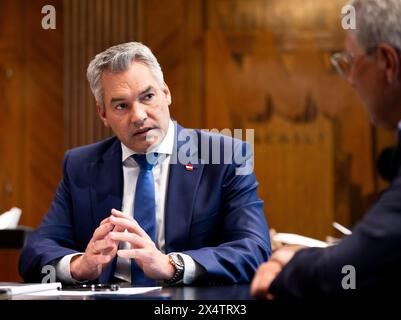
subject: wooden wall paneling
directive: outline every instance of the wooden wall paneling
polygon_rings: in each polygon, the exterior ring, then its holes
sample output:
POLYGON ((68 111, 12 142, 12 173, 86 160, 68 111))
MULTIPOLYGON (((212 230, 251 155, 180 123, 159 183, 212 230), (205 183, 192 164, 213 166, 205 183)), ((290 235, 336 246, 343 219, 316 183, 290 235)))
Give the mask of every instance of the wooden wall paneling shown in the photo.
MULTIPOLYGON (((88 64, 90 59, 96 55, 96 53, 101 51, 108 46, 111 38, 110 35, 110 30, 109 26, 111 22, 110 15, 109 13, 111 4, 110 0, 104 1, 104 2, 98 0, 94 3, 95 7, 93 12, 95 15, 94 19, 95 21, 95 26, 93 30, 95 34, 95 41, 92 45, 93 50, 90 57, 88 57, 88 64)), ((93 140, 97 140, 101 139, 103 132, 103 124, 99 121, 94 118, 98 115, 93 115, 92 121, 94 128, 94 135, 92 138, 93 140)), ((88 103, 86 107, 91 109, 95 106, 95 102, 93 97, 88 103)))
POLYGON ((172 94, 172 104, 170 108, 171 116, 184 126, 201 128, 205 125, 204 116, 204 73, 203 69, 204 63, 203 41, 204 21, 204 11, 205 1, 197 0, 188 1, 182 0, 148 0, 142 2, 143 20, 142 34, 144 43, 150 47, 158 59, 164 73, 165 80, 172 94))
POLYGON ((104 127, 98 117, 95 105, 95 101, 86 78, 86 70, 91 59, 98 53, 115 44, 131 41, 138 40, 140 27, 138 26, 140 5, 138 0, 78 0, 64 0, 65 14, 65 37, 64 41, 65 69, 69 71, 65 72, 65 93, 67 97, 65 101, 65 147, 69 148, 94 142, 109 136, 112 134, 110 130, 104 127))
POLYGON ((24 176, 23 183, 25 191, 24 208, 21 223, 30 226, 37 226, 46 212, 54 196, 55 190, 61 177, 61 164, 64 152, 63 100, 63 8, 61 0, 46 1, 40 0, 25 3, 27 14, 24 47, 26 54, 24 93, 25 99, 21 116, 25 117, 24 147, 20 155, 24 160, 24 176), (41 23, 43 16, 41 10, 44 5, 53 5, 56 10, 56 29, 43 29, 41 23))
POLYGON ((0 3, 0 128, 0 210, 4 211, 15 205, 23 209, 20 224, 34 227, 38 225, 47 210, 61 175, 61 164, 63 149, 62 46, 62 10, 61 1, 13 1, 5 0, 0 3), (43 30, 41 23, 43 16, 41 12, 43 5, 55 5, 57 23, 56 30, 43 30))
POLYGON ((77 53, 78 57, 77 65, 78 69, 78 83, 81 84, 78 88, 77 86, 79 98, 76 107, 75 105, 78 121, 79 130, 83 133, 78 141, 79 144, 85 144, 84 139, 87 135, 88 121, 89 123, 88 113, 95 111, 94 108, 90 108, 84 107, 85 105, 88 85, 86 79, 86 68, 88 63, 86 53, 87 55, 87 48, 88 22, 87 18, 89 13, 88 8, 89 3, 86 1, 77 1, 76 5, 77 7, 77 22, 79 27, 78 32, 76 35, 79 44, 84 44, 77 53))
POLYGON ((186 52, 185 61, 185 67, 184 71, 185 85, 184 91, 185 95, 185 104, 176 108, 182 109, 182 114, 187 115, 183 121, 183 125, 193 128, 203 128, 205 125, 205 120, 204 103, 205 99, 204 66, 204 35, 205 25, 204 21, 205 9, 205 2, 201 0, 192 0, 190 6, 188 0, 184 9, 185 28, 186 32, 184 44, 184 51, 186 52))
POLYGON ((24 101, 21 93, 21 88, 24 84, 24 77, 23 66, 18 58, 22 54, 17 50, 12 52, 6 52, 2 50, 0 54, 0 156, 0 213, 6 211, 15 206, 25 209, 23 198, 24 197, 23 168, 24 159, 21 150, 24 142, 23 137, 25 130, 24 114, 22 106, 24 101))
POLYGON ((25 11, 22 1, 2 1, 0 4, 0 156, 0 213, 8 210, 13 206, 23 207, 23 200, 22 167, 23 159, 21 156, 21 147, 23 143, 23 133, 25 129, 24 117, 22 112, 23 96, 21 92, 24 82, 24 66, 23 62, 24 54, 23 48, 24 30, 24 24, 17 24, 16 16, 25 19, 25 11))
MULTIPOLYGON (((256 172, 267 207, 267 218, 287 230, 323 237, 322 223, 327 223, 323 232, 330 232, 328 216, 348 226, 352 226, 371 204, 378 191, 377 174, 375 166, 375 156, 387 139, 384 135, 375 133, 355 92, 335 73, 330 64, 330 57, 333 52, 342 50, 344 33, 340 28, 338 13, 346 1, 323 2, 315 0, 266 1, 210 0, 206 4, 205 77, 205 110, 206 128, 247 128, 244 124, 252 126, 252 120, 257 120, 257 128, 263 132, 263 122, 267 127, 272 114, 288 120, 290 133, 302 122, 310 118, 307 122, 318 127, 318 122, 310 121, 311 116, 324 116, 332 119, 333 131, 331 144, 334 149, 327 175, 315 172, 321 179, 312 184, 316 190, 332 188, 333 195, 324 192, 325 199, 317 200, 307 197, 309 202, 301 204, 293 184, 303 189, 306 195, 309 191, 307 182, 299 184, 296 172, 304 170, 300 166, 294 171, 288 167, 285 182, 274 172, 265 172, 267 166, 282 166, 297 154, 284 148, 276 150, 277 154, 266 153, 266 146, 256 146, 256 156, 260 161, 256 164, 256 172), (299 218, 312 223, 306 230, 294 217, 287 206, 297 203, 299 218), (316 202, 322 206, 322 220, 316 216, 316 202), (292 203, 285 203, 280 197, 284 197, 292 203), (312 215, 318 220, 309 220, 312 215), (260 158, 260 154, 264 154, 266 158, 260 158)), ((321 158, 310 159, 319 171, 321 158)), ((317 149, 310 149, 310 155, 316 154, 317 149)))
POLYGON ((0 282, 21 282, 22 280, 18 272, 18 264, 19 260, 20 250, 13 249, 11 250, 0 250, 0 282))
POLYGON ((72 131, 72 108, 67 108, 64 106, 71 106, 73 103, 72 89, 72 85, 71 81, 65 81, 65 79, 69 79, 73 78, 73 70, 68 66, 72 66, 72 47, 71 43, 72 35, 71 28, 65 27, 72 24, 71 2, 63 2, 63 6, 64 18, 63 16, 64 24, 63 46, 64 66, 63 71, 64 107, 64 121, 65 125, 64 136, 64 146, 67 146, 73 138, 72 137, 72 133, 67 133, 67 128, 72 131))
MULTIPOLYGON (((85 110, 87 110, 87 121, 85 125, 86 131, 86 136, 90 136, 92 132, 95 137, 99 137, 96 133, 96 123, 99 121, 95 121, 96 116, 97 117, 95 104, 93 96, 88 88, 89 84, 85 85, 86 91, 85 99, 82 105, 85 110)), ((95 56, 96 52, 96 32, 98 32, 96 22, 96 18, 95 14, 90 14, 89 10, 93 10, 96 14, 97 4, 96 2, 92 8, 88 8, 87 21, 87 38, 86 57, 91 57, 95 56)), ((87 84, 86 73, 86 68, 84 68, 85 72, 85 76, 84 80, 87 84)), ((88 61, 85 61, 86 65, 88 64, 88 61)))
MULTIPOLYGON (((321 116, 316 120, 307 118, 303 119, 284 120, 277 116, 276 104, 286 100, 300 103, 305 109, 306 96, 296 97, 286 96, 285 87, 273 81, 286 82, 285 71, 280 79, 279 58, 275 58, 271 64, 261 65, 257 59, 253 69, 251 59, 245 56, 239 65, 233 58, 222 32, 212 30, 207 32, 206 58, 206 85, 207 123, 218 128, 238 128, 255 130, 255 169, 260 185, 259 194, 265 201, 265 210, 268 221, 273 227, 289 232, 300 232, 308 235, 322 238, 331 231, 331 222, 335 219, 334 204, 334 163, 333 158, 334 140, 332 123, 321 116), (274 67, 274 80, 264 77, 256 71, 266 74, 270 67, 274 67), (280 99, 270 100, 280 91, 284 91, 280 99), (224 81, 225 77, 231 81, 224 81)), ((272 41, 270 35, 260 34, 263 41, 272 41)), ((260 56, 255 45, 255 56, 260 56)), ((314 105, 306 107, 314 109, 314 105)), ((270 58, 267 54, 263 59, 270 58)))
POLYGON ((2 19, 0 19, 0 49, 2 53, 11 49, 12 48, 21 52, 23 44, 24 34, 24 27, 25 9, 24 1, 20 0, 11 1, 9 0, 4 0, 0 2, 0 12, 2 19))
POLYGON ((245 123, 246 127, 255 129, 255 170, 259 180, 264 182, 260 185, 259 194, 265 201, 265 212, 270 225, 281 232, 295 232, 314 237, 324 240, 325 236, 332 233, 331 222, 336 219, 334 202, 335 198, 335 191, 334 174, 335 170, 334 157, 334 126, 331 119, 320 115, 309 122, 301 123, 293 123, 274 114, 271 119, 262 123, 245 123))

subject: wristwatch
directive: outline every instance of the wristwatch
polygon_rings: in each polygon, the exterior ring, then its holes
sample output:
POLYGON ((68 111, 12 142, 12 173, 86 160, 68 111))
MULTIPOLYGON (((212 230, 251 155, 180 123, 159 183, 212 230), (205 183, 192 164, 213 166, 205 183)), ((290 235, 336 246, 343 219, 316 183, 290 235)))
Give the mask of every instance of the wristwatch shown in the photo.
POLYGON ((165 281, 165 283, 172 285, 173 284, 177 284, 183 279, 184 271, 185 267, 183 259, 179 254, 175 253, 169 253, 168 255, 170 264, 175 268, 175 272, 172 278, 170 279, 165 281))

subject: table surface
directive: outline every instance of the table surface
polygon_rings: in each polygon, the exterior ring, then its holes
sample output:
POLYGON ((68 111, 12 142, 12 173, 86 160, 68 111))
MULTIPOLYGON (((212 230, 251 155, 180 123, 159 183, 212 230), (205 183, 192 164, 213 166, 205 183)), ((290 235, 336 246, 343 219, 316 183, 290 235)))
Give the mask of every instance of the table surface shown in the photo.
POLYGON ((12 300, 139 300, 137 299, 144 300, 250 300, 252 298, 249 292, 249 284, 245 284, 241 285, 213 286, 193 286, 171 287, 165 287, 160 290, 154 291, 139 295, 127 296, 115 296, 111 295, 93 296, 69 296, 47 297, 20 295, 12 297, 12 300))

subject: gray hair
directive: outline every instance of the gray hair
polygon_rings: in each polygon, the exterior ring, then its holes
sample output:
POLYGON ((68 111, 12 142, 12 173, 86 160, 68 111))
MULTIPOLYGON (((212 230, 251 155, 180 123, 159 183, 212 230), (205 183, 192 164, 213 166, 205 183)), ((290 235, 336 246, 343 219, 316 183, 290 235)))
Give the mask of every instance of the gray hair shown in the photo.
POLYGON ((134 61, 140 62, 144 64, 148 67, 161 88, 164 82, 162 70, 156 58, 148 47, 138 42, 129 42, 113 46, 102 52, 96 55, 94 59, 90 63, 87 69, 87 78, 91 89, 97 103, 103 107, 104 103, 103 88, 101 82, 101 77, 104 71, 115 73, 121 72, 129 69, 130 65, 134 61))
POLYGON ((387 43, 401 51, 401 0, 354 0, 349 3, 355 8, 356 20, 356 30, 350 30, 360 45, 366 50, 370 49, 381 43, 387 43))

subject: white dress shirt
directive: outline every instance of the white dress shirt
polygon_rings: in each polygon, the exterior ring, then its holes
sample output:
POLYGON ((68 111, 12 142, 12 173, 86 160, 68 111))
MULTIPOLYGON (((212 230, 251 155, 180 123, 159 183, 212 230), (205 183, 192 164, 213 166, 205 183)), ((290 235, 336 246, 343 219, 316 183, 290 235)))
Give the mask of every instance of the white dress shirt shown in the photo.
MULTIPOLYGON (((167 134, 159 145, 152 149, 152 152, 158 152, 161 156, 162 161, 156 164, 153 169, 153 173, 155 186, 156 222, 157 247, 161 252, 165 253, 165 243, 164 224, 165 204, 168 182, 170 160, 174 145, 175 133, 175 126, 170 119, 167 134)), ((139 166, 131 156, 136 153, 121 142, 122 152, 122 158, 124 185, 122 204, 122 212, 132 216, 135 195, 136 183, 140 170, 139 166)), ((77 282, 72 278, 70 270, 70 263, 73 256, 82 254, 84 253, 75 253, 63 257, 56 265, 56 272, 58 280, 67 283, 72 283, 77 282)), ((191 284, 202 271, 202 269, 190 256, 180 253, 185 265, 183 280, 184 284, 191 284)), ((117 257, 115 277, 131 283, 131 266, 130 259, 117 257)), ((129 243, 120 243, 120 249, 130 248, 129 243)))

